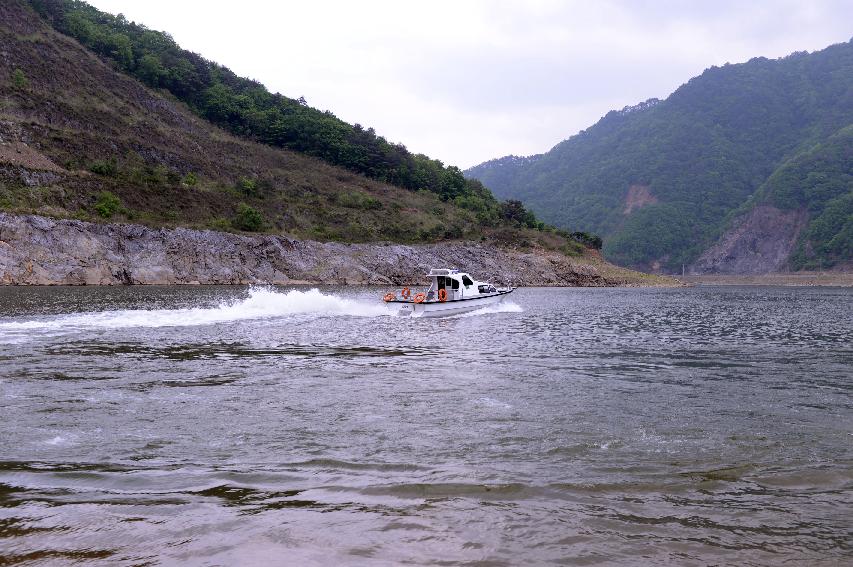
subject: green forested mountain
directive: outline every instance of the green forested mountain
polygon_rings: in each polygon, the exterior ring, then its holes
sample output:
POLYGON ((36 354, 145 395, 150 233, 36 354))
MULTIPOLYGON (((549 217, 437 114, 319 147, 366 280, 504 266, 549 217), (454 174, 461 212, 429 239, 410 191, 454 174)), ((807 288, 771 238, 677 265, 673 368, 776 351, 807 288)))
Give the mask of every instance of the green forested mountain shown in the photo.
POLYGON ((801 235, 789 267, 828 267, 850 255, 851 194, 849 128, 853 121, 853 41, 812 53, 796 53, 774 61, 759 57, 743 64, 714 67, 680 87, 664 101, 655 99, 605 115, 597 124, 564 141, 545 154, 526 158, 510 157, 486 162, 465 172, 471 178, 479 179, 499 196, 521 199, 548 222, 603 234, 605 255, 611 260, 639 267, 677 270, 694 260, 749 207, 769 200, 781 207, 798 207, 808 210, 808 222, 801 235))

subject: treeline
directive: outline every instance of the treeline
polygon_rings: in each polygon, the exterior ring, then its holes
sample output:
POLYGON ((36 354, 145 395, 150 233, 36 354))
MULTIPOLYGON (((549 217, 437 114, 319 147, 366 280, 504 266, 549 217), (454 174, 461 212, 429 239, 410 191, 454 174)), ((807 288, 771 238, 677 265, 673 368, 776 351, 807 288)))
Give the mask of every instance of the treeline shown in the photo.
POLYGON ((330 112, 311 108, 303 98, 294 99, 269 91, 258 82, 237 76, 227 68, 181 48, 167 33, 155 31, 127 20, 124 16, 107 14, 80 0, 30 0, 31 5, 59 31, 76 39, 102 57, 112 60, 120 69, 153 88, 164 89, 189 106, 195 113, 235 134, 276 147, 285 148, 307 154, 374 179, 414 191, 426 190, 467 209, 474 211, 480 223, 487 226, 506 221, 533 228, 545 228, 519 201, 499 203, 485 186, 477 180, 466 179, 460 169, 424 155, 411 153, 401 144, 390 143, 372 129, 346 123, 330 112))

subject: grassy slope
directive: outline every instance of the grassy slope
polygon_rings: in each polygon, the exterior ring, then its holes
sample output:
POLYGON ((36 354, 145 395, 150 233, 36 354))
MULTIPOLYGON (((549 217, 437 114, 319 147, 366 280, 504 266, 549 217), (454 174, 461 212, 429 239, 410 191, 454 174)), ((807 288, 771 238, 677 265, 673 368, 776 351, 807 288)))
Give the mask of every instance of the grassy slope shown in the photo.
POLYGON ((607 258, 630 265, 648 267, 658 261, 671 270, 691 261, 722 232, 731 213, 749 199, 781 164, 853 122, 853 41, 810 54, 799 53, 779 60, 756 59, 744 64, 712 68, 681 87, 665 101, 655 101, 606 115, 598 124, 559 144, 545 154, 524 160, 505 158, 479 165, 465 173, 483 181, 500 197, 521 198, 547 221, 603 234, 607 258), (650 193, 656 201, 627 214, 625 204, 632 185, 650 193))
POLYGON ((124 208, 111 220, 128 220, 154 225, 231 229, 239 203, 244 202, 263 213, 264 230, 323 240, 367 241, 371 240, 428 241, 452 238, 482 238, 507 243, 538 243, 554 249, 568 244, 556 235, 512 227, 483 228, 476 223, 473 213, 440 201, 434 193, 408 191, 367 178, 304 155, 239 139, 199 118, 166 93, 153 91, 119 72, 73 40, 56 32, 23 3, 13 1, 0 3, 0 40, 6 55, 0 59, 0 139, 0 208, 15 212, 28 212, 100 220, 95 210, 97 195, 106 189, 119 197, 124 208), (26 174, 12 164, 23 162, 32 169, 53 169, 50 173, 26 174), (253 180, 255 188, 247 192, 239 187, 241 178, 253 180), (197 184, 187 183, 189 172, 198 178, 197 184), (108 175, 91 173, 93 166, 108 175), (56 166, 45 165, 45 157, 56 166))
POLYGON ((81 0, 26 0, 56 30, 73 38, 120 70, 152 88, 162 88, 184 103, 198 115, 236 135, 309 155, 380 181, 412 190, 424 189, 441 195, 443 200, 462 199, 458 204, 479 212, 484 219, 500 217, 498 202, 478 181, 466 180, 459 169, 408 151, 403 145, 390 143, 371 129, 341 121, 331 112, 313 108, 305 101, 270 92, 259 82, 238 76, 227 68, 180 47, 169 35, 99 10, 81 0))

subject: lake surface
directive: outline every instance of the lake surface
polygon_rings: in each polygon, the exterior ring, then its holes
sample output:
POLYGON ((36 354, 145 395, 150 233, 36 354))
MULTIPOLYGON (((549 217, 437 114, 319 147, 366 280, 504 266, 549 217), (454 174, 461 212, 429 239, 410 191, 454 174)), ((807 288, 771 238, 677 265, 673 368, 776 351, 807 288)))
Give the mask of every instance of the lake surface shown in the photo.
POLYGON ((853 562, 853 292, 841 288, 520 289, 503 308, 454 318, 408 320, 390 316, 379 300, 385 289, 324 288, 130 287, 126 288, 0 288, 0 564, 179 565, 545 565, 836 565, 853 562))

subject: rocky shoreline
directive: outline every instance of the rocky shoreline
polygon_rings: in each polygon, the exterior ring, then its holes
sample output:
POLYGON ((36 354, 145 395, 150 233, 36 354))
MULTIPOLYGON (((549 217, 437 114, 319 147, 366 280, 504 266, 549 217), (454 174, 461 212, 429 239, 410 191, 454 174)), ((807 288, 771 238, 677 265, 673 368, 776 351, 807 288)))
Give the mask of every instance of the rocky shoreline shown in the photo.
POLYGON ((480 243, 464 242, 406 245, 386 243, 352 244, 295 240, 275 235, 247 235, 181 228, 160 229, 130 224, 103 224, 38 216, 0 213, 0 284, 11 285, 250 284, 423 284, 423 275, 430 267, 447 266, 463 268, 484 279, 516 286, 643 286, 680 285, 676 280, 634 272, 608 264, 594 254, 572 259, 558 252, 543 250, 513 250, 480 243))

